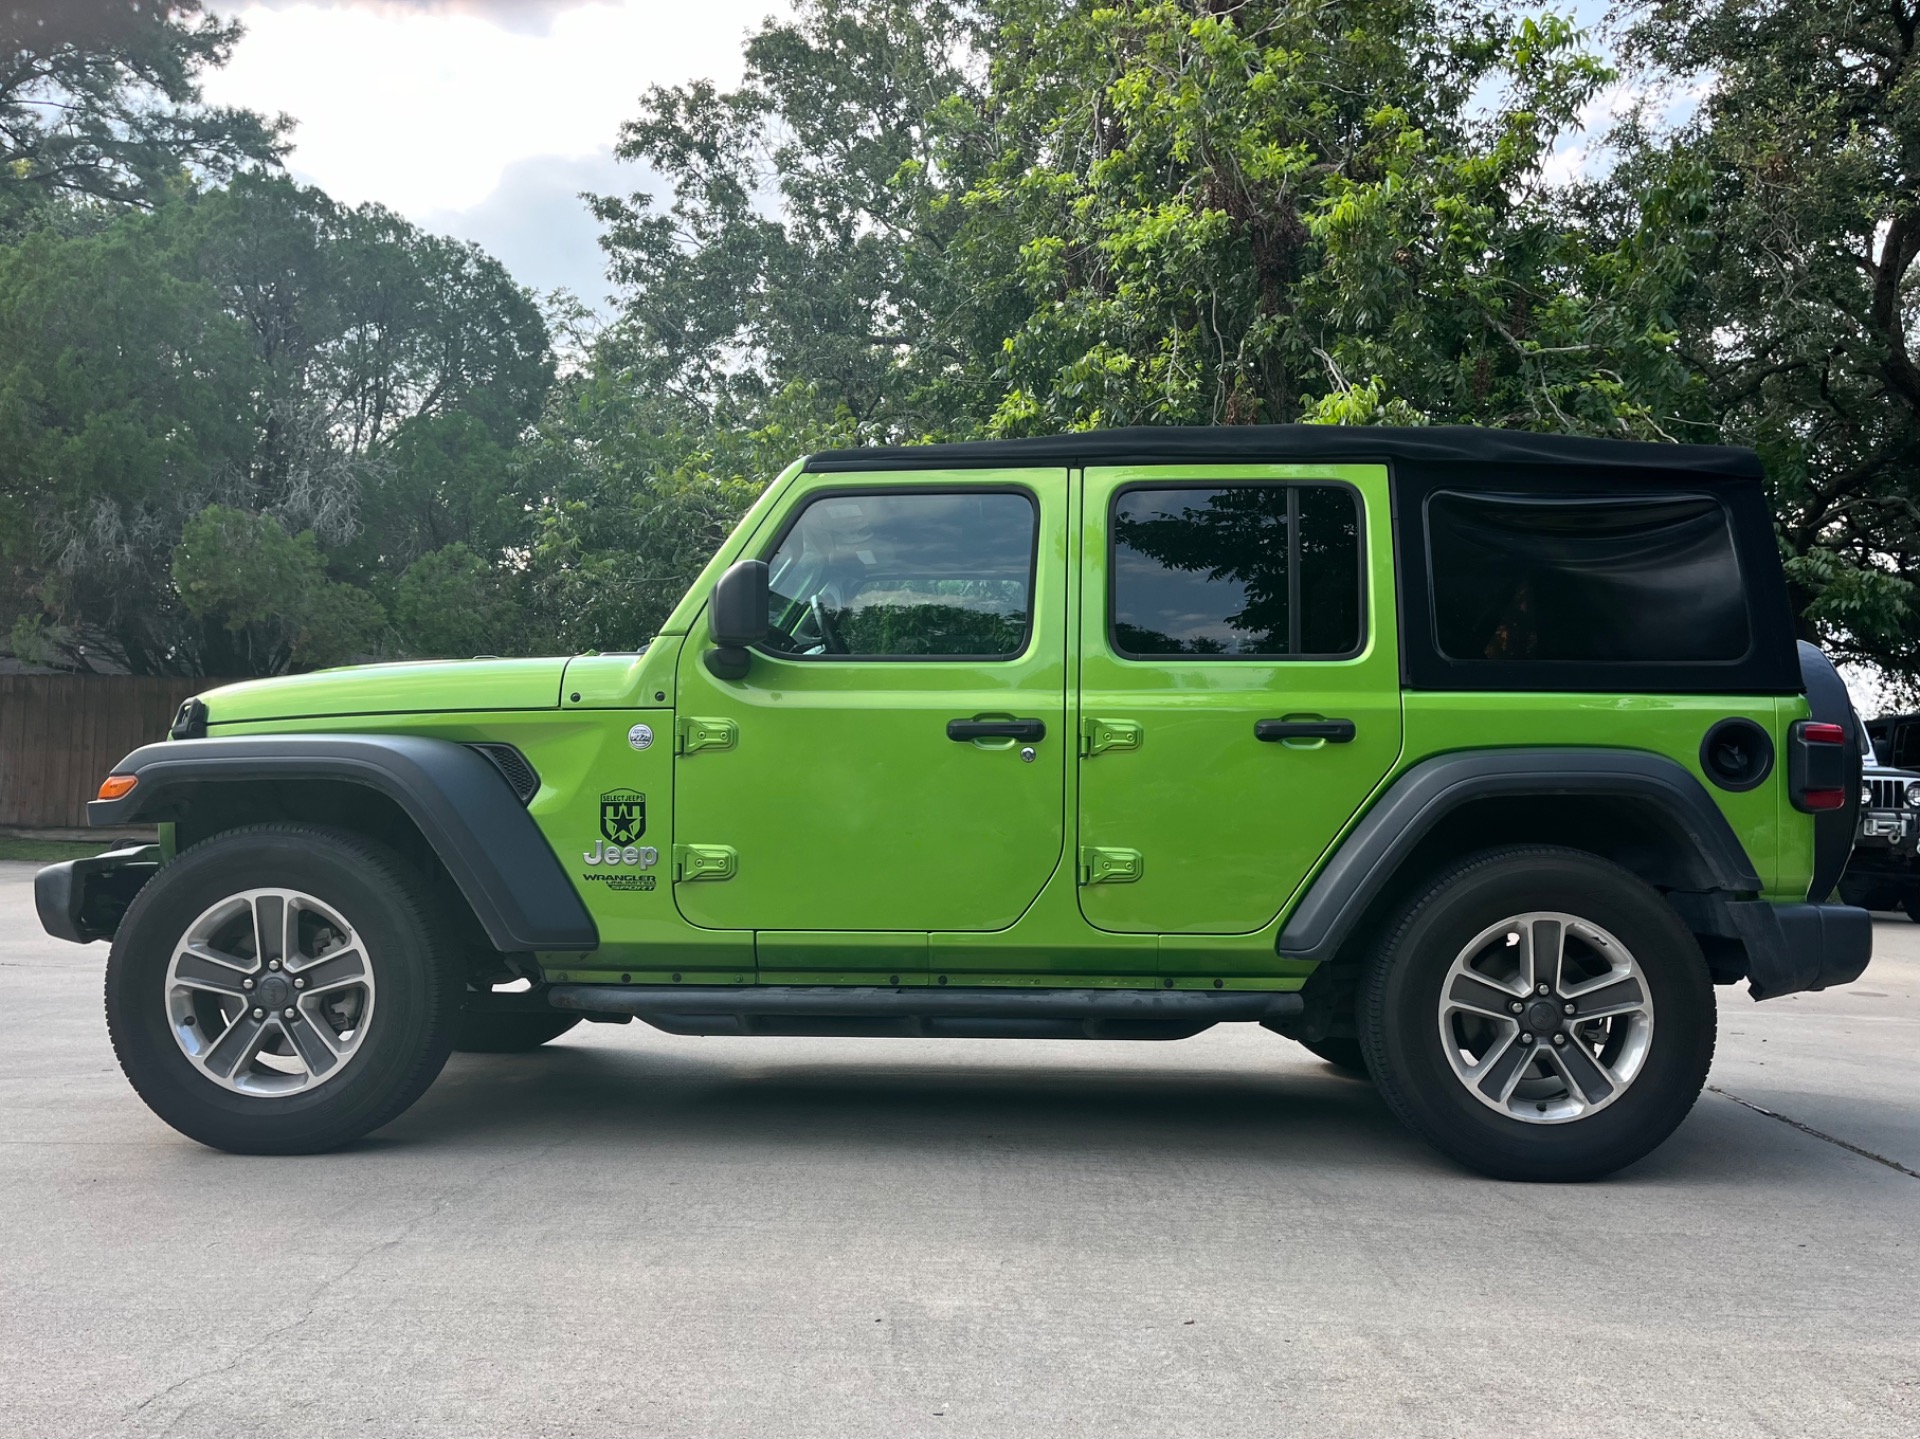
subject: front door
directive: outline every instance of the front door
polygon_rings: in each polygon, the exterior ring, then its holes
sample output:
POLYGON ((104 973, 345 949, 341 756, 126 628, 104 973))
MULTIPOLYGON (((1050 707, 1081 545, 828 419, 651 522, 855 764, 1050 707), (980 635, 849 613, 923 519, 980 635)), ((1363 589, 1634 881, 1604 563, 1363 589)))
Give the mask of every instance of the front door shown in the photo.
POLYGON ((769 561, 774 629, 741 681, 718 680, 704 666, 705 617, 696 623, 681 660, 674 819, 676 902, 687 921, 703 927, 762 931, 764 953, 818 957, 777 967, 912 969, 929 930, 990 931, 1012 925, 1062 861, 1066 759, 1074 742, 1065 732, 1067 475, 1064 470, 803 476, 778 530, 748 551, 769 561), (806 938, 826 932, 850 935, 846 942, 806 938))
POLYGON ((1093 469, 1086 472, 1081 620, 1080 896, 1088 922, 1109 931, 1202 935, 1251 934, 1270 924, 1394 763, 1402 741, 1386 471, 1365 465, 1093 469))

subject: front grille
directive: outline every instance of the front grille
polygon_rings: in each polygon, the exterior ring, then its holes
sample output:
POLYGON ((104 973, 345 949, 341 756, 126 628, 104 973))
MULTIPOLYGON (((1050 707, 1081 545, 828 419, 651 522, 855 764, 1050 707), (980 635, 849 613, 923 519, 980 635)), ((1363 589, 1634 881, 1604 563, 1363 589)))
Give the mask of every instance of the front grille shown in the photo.
POLYGON ((491 761, 501 773, 522 803, 527 804, 539 789, 540 779, 533 767, 513 745, 501 743, 481 743, 470 746, 491 761))
POLYGON ((1902 779, 1889 779, 1869 778, 1868 783, 1872 796, 1871 808, 1880 809, 1896 809, 1904 807, 1904 790, 1910 781, 1902 779))

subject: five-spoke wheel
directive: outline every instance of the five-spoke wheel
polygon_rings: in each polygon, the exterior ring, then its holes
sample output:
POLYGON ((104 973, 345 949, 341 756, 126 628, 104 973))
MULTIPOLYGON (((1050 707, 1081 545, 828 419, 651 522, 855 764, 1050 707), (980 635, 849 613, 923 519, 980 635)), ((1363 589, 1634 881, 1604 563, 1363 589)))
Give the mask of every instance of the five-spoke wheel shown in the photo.
POLYGON ((1474 1097, 1495 1110, 1528 1123, 1562 1123, 1589 1115, 1616 1101, 1640 1073, 1651 1047, 1654 1020, 1651 997, 1639 965, 1620 940, 1593 923, 1567 913, 1530 912, 1505 918, 1478 933, 1453 960, 1437 1003, 1441 1043, 1455 1075, 1474 1097))
POLYGON ((168 1009, 179 1048, 211 1081, 243 1094, 285 1094, 323 1084, 343 1073, 362 1045, 375 1013, 375 984, 362 941, 347 919, 318 899, 295 889, 250 889, 218 901, 197 918, 178 942, 166 977, 168 1009))
POLYGON ((120 924, 107 967, 107 1012, 116 1053, 135 1088, 154 1111, 181 1132, 212 1146, 241 1152, 302 1153, 337 1147, 393 1119, 424 1091, 447 1059, 464 995, 464 974, 452 926, 429 881, 392 851, 359 835, 300 823, 233 830, 182 852, 143 887, 120 924))
POLYGON ((1617 865, 1571 848, 1525 847, 1474 854, 1434 877, 1385 925, 1364 976, 1356 1018, 1369 1069, 1388 1103, 1407 1124, 1445 1153, 1484 1172, 1506 1178, 1571 1180, 1597 1177, 1639 1159, 1661 1143, 1683 1119, 1700 1093, 1713 1052, 1715 1021, 1711 983, 1697 943, 1671 906, 1652 888, 1617 865))

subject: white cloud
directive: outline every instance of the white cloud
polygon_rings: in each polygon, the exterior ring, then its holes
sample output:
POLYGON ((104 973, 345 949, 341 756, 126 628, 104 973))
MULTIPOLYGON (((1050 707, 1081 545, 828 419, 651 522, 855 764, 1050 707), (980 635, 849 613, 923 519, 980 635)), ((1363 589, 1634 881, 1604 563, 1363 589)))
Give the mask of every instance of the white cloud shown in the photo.
POLYGON ((259 8, 286 9, 305 4, 313 8, 355 8, 386 13, 390 18, 411 14, 470 14, 510 29, 537 34, 546 34, 556 13, 588 4, 593 0, 251 0, 259 8))
POLYGON ((623 194, 650 188, 648 173, 639 167, 616 162, 610 154, 583 157, 539 156, 515 161, 506 168, 499 185, 478 204, 463 210, 435 210, 417 218, 427 229, 474 242, 503 262, 520 283, 545 291, 564 286, 589 305, 602 309, 609 290, 598 240, 599 226, 578 196, 582 192, 623 194))
POLYGON ((581 158, 609 153, 620 123, 633 115, 645 87, 706 76, 728 84, 740 76, 742 40, 773 8, 768 0, 710 0, 695 8, 645 0, 571 6, 531 0, 326 4, 277 1, 240 10, 248 32, 225 69, 208 77, 208 99, 291 116, 298 122, 291 168, 345 202, 379 201, 412 218, 477 207, 499 188, 509 167, 538 156, 581 158))

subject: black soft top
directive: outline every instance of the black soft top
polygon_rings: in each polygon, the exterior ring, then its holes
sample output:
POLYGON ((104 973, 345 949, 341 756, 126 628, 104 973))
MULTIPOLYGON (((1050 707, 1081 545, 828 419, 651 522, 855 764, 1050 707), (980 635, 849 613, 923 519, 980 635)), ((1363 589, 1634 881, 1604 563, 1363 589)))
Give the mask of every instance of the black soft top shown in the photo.
POLYGON ((1268 425, 1199 427, 1135 427, 1010 440, 846 449, 816 453, 804 463, 810 472, 835 473, 1163 464, 1366 463, 1386 465, 1391 476, 1403 683, 1410 689, 1767 695, 1799 693, 1803 688, 1794 625, 1758 455, 1744 448, 1615 440, 1466 426, 1402 427, 1268 425), (1452 490, 1544 497, 1645 492, 1711 493, 1725 509, 1735 544, 1752 642, 1738 660, 1707 662, 1456 659, 1441 653, 1435 628, 1428 535, 1428 498, 1452 490))
MULTIPOLYGON (((1640 442, 1471 426, 1390 427, 1291 425, 1130 427, 1018 439, 829 450, 809 456, 805 468, 816 473, 1043 465, 1082 466, 1166 462, 1282 463, 1299 461, 1550 466, 1678 473, 1696 482, 1713 477, 1758 480, 1763 474, 1756 452, 1740 447, 1640 442)), ((1657 483, 1653 475, 1641 473, 1637 480, 1657 483)))

